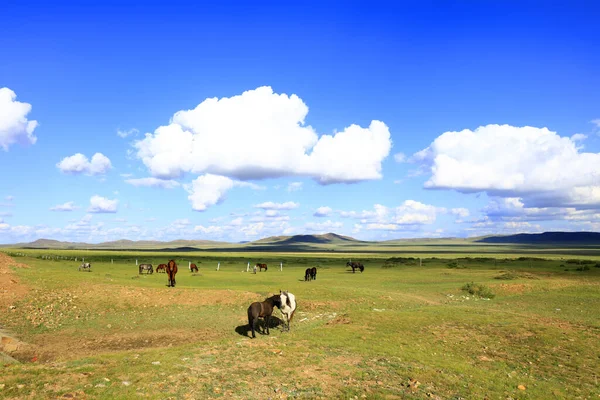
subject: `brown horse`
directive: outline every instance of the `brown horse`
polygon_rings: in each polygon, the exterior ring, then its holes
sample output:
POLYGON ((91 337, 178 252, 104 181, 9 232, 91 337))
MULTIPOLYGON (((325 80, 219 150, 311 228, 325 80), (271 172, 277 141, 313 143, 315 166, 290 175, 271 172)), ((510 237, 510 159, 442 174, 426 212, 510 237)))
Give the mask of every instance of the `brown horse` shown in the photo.
POLYGON ((362 263, 358 262, 349 261, 346 265, 351 267, 352 268, 352 272, 355 273, 355 269, 359 269, 361 273, 364 271, 364 267, 362 263))
POLYGON ((170 260, 167 264, 166 269, 166 271, 168 275, 168 284, 167 286, 171 287, 175 287, 176 282, 175 280, 175 276, 178 270, 177 265, 174 260, 170 260))
MULTIPOLYGON (((255 302, 250 305, 247 311, 248 316, 248 320, 252 334, 252 338, 256 337, 255 335, 256 325, 260 316, 263 318, 266 326, 266 334, 269 335, 270 318, 273 312, 275 306, 281 309, 281 299, 280 295, 274 295, 261 302, 255 302)), ((263 331, 264 334, 264 328, 263 331)))
POLYGON ((312 267, 310 270, 311 279, 316 281, 317 269, 316 267, 312 267))
POLYGON ((257 263, 256 266, 257 267, 259 268, 259 272, 263 271, 262 270, 263 268, 266 272, 268 270, 267 265, 268 264, 262 263, 257 263))
POLYGON ((161 272, 166 273, 166 269, 167 265, 165 264, 159 264, 156 269, 155 271, 158 273, 161 272))
POLYGON ((191 265, 190 263, 190 271, 193 272, 198 272, 198 268, 196 264, 192 263, 191 265))

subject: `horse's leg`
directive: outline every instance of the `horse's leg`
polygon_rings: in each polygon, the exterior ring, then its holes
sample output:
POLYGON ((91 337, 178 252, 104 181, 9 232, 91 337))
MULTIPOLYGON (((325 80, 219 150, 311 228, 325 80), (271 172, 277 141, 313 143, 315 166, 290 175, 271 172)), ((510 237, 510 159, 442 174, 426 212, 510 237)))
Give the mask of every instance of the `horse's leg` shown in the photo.
POLYGON ((263 319, 265 319, 266 329, 267 335, 270 335, 269 327, 270 323, 270 316, 268 315, 263 319))
POLYGON ((255 338, 255 326, 258 318, 254 318, 254 316, 251 321, 251 324, 252 338, 255 338))

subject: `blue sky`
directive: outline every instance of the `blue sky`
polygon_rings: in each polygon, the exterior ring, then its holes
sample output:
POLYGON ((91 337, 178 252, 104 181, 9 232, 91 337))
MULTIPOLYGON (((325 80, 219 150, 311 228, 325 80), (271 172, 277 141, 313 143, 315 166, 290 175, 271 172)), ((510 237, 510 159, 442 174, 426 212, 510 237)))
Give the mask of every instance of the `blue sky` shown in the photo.
POLYGON ((206 6, 195 2, 172 1, 167 4, 125 2, 84 4, 9 1, 0 8, 0 243, 22 242, 42 238, 94 242, 118 239, 206 239, 232 241, 252 240, 272 235, 335 232, 367 240, 418 237, 469 236, 555 230, 600 230, 600 76, 598 72, 600 45, 596 32, 600 8, 592 2, 375 2, 319 2, 290 6, 268 1, 261 5, 233 3, 206 6))

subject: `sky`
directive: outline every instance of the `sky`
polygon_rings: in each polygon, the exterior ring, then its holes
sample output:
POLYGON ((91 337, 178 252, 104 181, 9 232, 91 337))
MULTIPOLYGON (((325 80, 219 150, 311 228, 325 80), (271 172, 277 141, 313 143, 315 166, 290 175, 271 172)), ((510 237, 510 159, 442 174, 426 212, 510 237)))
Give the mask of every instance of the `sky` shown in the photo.
POLYGON ((280 2, 202 4, 198 2, 36 2, 8 0, 0 5, 0 243, 29 242, 40 238, 95 243, 117 239, 144 240, 204 239, 234 242, 254 240, 275 235, 336 233, 364 240, 452 237, 555 231, 599 231, 600 225, 600 42, 597 30, 600 6, 590 1, 493 1, 303 2, 297 6, 280 2))

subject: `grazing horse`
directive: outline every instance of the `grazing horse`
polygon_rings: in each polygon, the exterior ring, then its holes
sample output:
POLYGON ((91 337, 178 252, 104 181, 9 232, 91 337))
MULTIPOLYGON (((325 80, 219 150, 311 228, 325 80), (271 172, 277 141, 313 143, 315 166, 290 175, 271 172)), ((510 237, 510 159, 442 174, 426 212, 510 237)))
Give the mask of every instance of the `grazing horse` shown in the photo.
POLYGON ((139 267, 139 274, 142 274, 143 271, 146 271, 147 274, 151 274, 154 272, 152 264, 140 264, 139 267))
POLYGON ((158 273, 161 272, 166 273, 166 264, 159 264, 156 269, 157 274, 158 273))
MULTIPOLYGON (((281 301, 281 295, 274 295, 261 302, 255 302, 250 305, 247 311, 248 316, 248 320, 252 334, 252 338, 256 337, 255 335, 256 325, 258 321, 259 317, 262 317, 265 323, 266 327, 266 334, 270 334, 269 329, 270 322, 270 318, 276 305, 280 310, 282 306, 281 301)), ((264 334, 264 328, 263 331, 264 334)))
POLYGON ((82 271, 80 270, 91 272, 91 263, 83 263, 79 266, 78 271, 82 271))
POLYGON ((261 272, 264 267, 265 272, 266 271, 268 270, 267 265, 268 264, 262 263, 257 263, 256 266, 257 267, 259 268, 259 272, 261 272))
POLYGON ((170 260, 167 264, 166 271, 168 275, 168 284, 167 286, 171 287, 175 287, 176 282, 175 280, 175 276, 178 270, 177 265, 174 260, 170 260))
POLYGON ((285 323, 287 323, 287 331, 291 330, 290 329, 290 322, 293 317, 297 307, 297 303, 294 295, 287 291, 280 291, 281 306, 280 308, 281 312, 284 317, 284 327, 286 326, 285 323))
POLYGON ((193 272, 198 272, 198 268, 196 264, 192 263, 191 265, 190 263, 190 271, 193 272))
POLYGON ((305 271, 305 278, 304 276, 305 281, 310 281, 312 277, 311 274, 311 270, 312 270, 311 268, 307 268, 305 271))
POLYGON ((317 268, 316 267, 312 267, 310 270, 311 280, 316 280, 317 270, 317 268))
POLYGON ((352 272, 355 273, 355 269, 359 269, 361 273, 364 271, 364 267, 362 263, 349 261, 346 265, 351 267, 352 268, 352 272))

